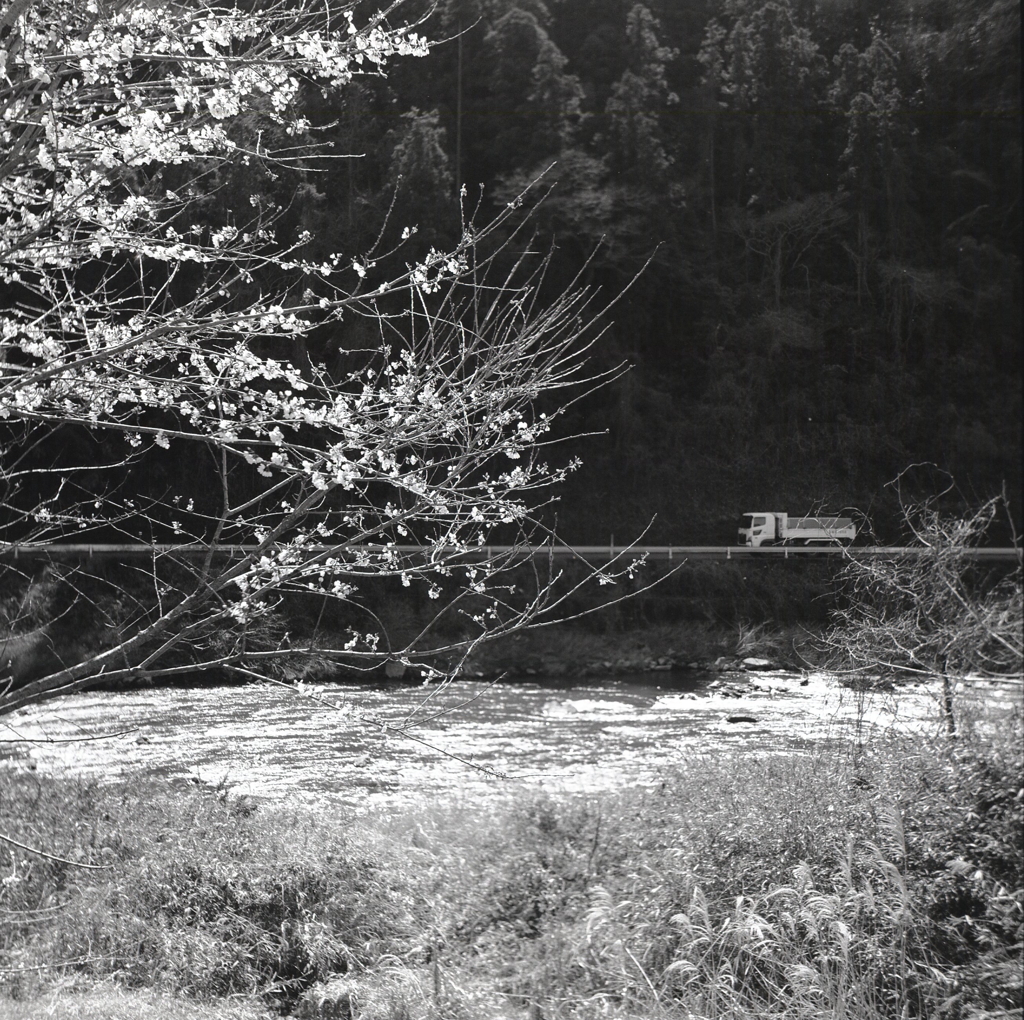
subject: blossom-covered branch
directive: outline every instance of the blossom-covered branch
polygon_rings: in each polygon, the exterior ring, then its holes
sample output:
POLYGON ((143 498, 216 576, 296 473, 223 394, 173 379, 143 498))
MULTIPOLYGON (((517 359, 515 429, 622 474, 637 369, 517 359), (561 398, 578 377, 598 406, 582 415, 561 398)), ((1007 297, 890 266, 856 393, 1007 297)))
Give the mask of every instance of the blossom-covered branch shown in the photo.
MULTIPOLYGON (((390 26, 393 9, 359 26, 351 8, 329 14, 286 0, 245 12, 231 7, 126 2, 110 5, 60 0, 14 4, 3 14, 0 59, 0 327, 0 542, 40 545, 71 533, 166 538, 209 548, 201 565, 171 556, 153 558, 149 597, 112 613, 107 640, 44 675, 15 675, 0 699, 0 713, 98 682, 260 663, 317 652, 368 665, 422 652, 415 639, 394 647, 371 616, 342 643, 252 638, 283 598, 299 592, 354 605, 367 577, 395 577, 458 609, 466 623, 461 637, 441 644, 450 652, 534 621, 558 604, 549 575, 528 598, 509 599, 508 562, 479 555, 495 529, 530 534, 535 493, 560 480, 576 461, 552 465, 542 454, 571 386, 575 395, 603 382, 585 368, 585 353, 600 334, 592 293, 577 285, 540 302, 546 259, 532 251, 517 201, 483 226, 467 216, 451 250, 338 252, 313 259, 311 234, 276 235, 284 209, 255 189, 244 214, 205 198, 244 169, 262 180, 320 158, 327 144, 304 114, 309 94, 342 91, 355 74, 382 73, 391 58, 425 53, 427 44, 413 29, 390 26), (195 489, 164 492, 138 483, 163 458, 194 465, 195 489), (373 342, 354 345, 344 339, 355 323, 373 342), (308 341, 323 357, 302 358, 308 341)), ((61 573, 63 584, 85 593, 80 572, 61 573)))

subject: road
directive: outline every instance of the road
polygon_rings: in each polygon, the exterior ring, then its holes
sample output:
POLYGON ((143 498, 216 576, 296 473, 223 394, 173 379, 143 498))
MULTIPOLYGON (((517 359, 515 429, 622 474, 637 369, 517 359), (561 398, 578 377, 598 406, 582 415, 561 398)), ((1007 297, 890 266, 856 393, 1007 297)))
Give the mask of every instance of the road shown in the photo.
MULTIPOLYGON (((566 546, 488 545, 475 547, 461 555, 468 559, 501 558, 530 558, 579 559, 594 564, 603 564, 618 557, 620 562, 642 557, 652 562, 675 563, 700 560, 751 560, 776 561, 792 559, 848 556, 858 559, 894 559, 925 555, 930 551, 924 547, 801 547, 795 546, 751 548, 742 546, 623 546, 609 545, 566 546)), ((0 558, 9 560, 30 559, 88 559, 96 557, 120 559, 166 557, 193 559, 204 557, 208 551, 206 545, 65 543, 29 545, 0 544, 0 558)), ((964 554, 967 558, 990 562, 1012 562, 1021 560, 1022 550, 1013 546, 967 549, 964 554)), ((254 545, 224 545, 215 552, 217 556, 239 557, 257 551, 254 545)), ((344 547, 306 546, 309 553, 326 553, 343 559, 354 552, 344 547)), ((429 547, 401 545, 393 547, 400 555, 411 556, 424 553, 429 547)), ((459 555, 455 547, 444 547, 434 552, 447 557, 459 555)), ((356 549, 381 550, 382 546, 360 545, 356 549)))

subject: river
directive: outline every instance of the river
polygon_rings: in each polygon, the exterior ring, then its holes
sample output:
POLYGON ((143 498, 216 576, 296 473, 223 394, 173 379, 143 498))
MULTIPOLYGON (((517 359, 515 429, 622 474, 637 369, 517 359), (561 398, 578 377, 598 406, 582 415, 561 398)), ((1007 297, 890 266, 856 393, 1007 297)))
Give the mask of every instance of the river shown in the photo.
POLYGON ((5 744, 28 754, 11 762, 46 772, 65 770, 114 782, 134 774, 204 784, 238 794, 289 802, 337 799, 360 804, 399 803, 439 794, 487 795, 525 783, 550 789, 597 790, 657 783, 669 768, 708 754, 811 753, 828 741, 852 741, 862 731, 877 732, 887 727, 934 729, 937 719, 935 699, 924 689, 861 696, 835 686, 824 677, 774 673, 731 677, 727 674, 657 673, 569 682, 523 680, 493 684, 463 679, 444 685, 331 685, 306 688, 304 693, 268 685, 204 688, 160 688, 124 693, 92 692, 25 710, 0 723, 25 744, 5 744))

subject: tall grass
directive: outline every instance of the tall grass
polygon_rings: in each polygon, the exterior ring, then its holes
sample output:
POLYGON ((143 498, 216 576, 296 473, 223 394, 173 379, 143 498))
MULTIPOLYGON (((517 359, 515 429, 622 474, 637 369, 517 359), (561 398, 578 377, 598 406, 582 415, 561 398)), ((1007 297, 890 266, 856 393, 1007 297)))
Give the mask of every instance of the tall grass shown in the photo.
POLYGON ((849 1018, 853 1020, 938 1017, 948 1020, 1020 1015, 1020 954, 1024 901, 1024 815, 1018 721, 995 728, 989 720, 955 741, 885 737, 854 750, 824 748, 805 754, 694 758, 653 789, 571 798, 512 789, 498 801, 433 803, 401 814, 284 810, 146 783, 116 789, 10 772, 0 773, 0 806, 8 834, 60 857, 115 866, 110 871, 88 871, 0 848, 0 944, 6 996, 31 1001, 60 980, 77 988, 108 982, 202 1000, 229 994, 302 1017, 386 1020, 477 1018, 849 1018))
POLYGON ((408 915, 401 897, 393 894, 381 873, 385 865, 371 852, 352 851, 344 827, 311 812, 259 812, 248 802, 227 803, 207 793, 138 783, 116 790, 77 780, 0 773, 0 813, 9 836, 64 860, 45 859, 10 846, 0 850, 2 927, 0 933, 6 991, 13 996, 36 994, 49 964, 59 974, 98 978, 111 976, 126 987, 158 987, 198 997, 247 993, 289 1000, 318 978, 372 962, 406 934, 408 915), (82 870, 82 864, 109 865, 107 870, 82 870))

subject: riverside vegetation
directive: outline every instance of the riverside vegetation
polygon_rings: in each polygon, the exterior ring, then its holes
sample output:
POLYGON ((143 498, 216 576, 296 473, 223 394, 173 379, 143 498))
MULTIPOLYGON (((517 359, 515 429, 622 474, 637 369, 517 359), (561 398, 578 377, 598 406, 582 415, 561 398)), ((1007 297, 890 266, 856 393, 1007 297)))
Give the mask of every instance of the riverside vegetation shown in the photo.
POLYGON ((995 720, 979 705, 963 704, 958 738, 888 735, 858 747, 833 745, 804 756, 697 757, 654 789, 580 798, 518 791, 484 805, 453 798, 395 814, 288 808, 145 782, 116 787, 10 769, 0 770, 0 810, 10 839, 44 849, 51 857, 28 854, 11 842, 0 848, 3 970, 0 1016, 14 1020, 37 1016, 150 1018, 292 1016, 373 1020, 512 1018, 934 1017, 949 1020, 1020 1017, 1024 880, 1021 715, 995 720))

